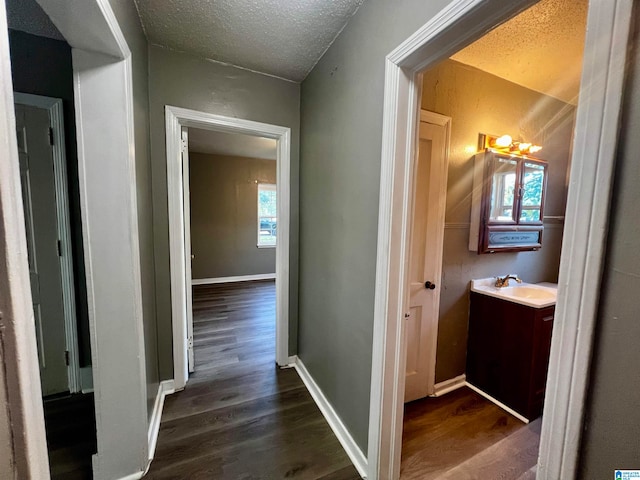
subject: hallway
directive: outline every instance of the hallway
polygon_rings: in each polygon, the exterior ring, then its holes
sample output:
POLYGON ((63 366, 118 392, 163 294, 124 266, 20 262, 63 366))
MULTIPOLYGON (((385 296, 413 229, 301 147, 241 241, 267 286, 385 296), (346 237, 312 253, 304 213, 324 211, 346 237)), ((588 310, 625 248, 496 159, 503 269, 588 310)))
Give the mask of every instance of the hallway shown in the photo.
POLYGON ((236 479, 240 478, 263 479, 293 478, 297 479, 348 480, 360 478, 294 369, 277 369, 275 363, 275 281, 196 286, 193 292, 194 336, 196 367, 184 391, 167 397, 154 461, 146 478, 155 479, 236 479))

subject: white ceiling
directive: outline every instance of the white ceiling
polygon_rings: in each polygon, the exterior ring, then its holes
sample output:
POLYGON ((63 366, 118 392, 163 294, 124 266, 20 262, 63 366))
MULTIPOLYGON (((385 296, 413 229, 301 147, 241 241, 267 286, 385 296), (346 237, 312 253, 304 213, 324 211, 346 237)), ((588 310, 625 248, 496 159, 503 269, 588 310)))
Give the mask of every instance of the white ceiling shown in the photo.
POLYGON ((163 46, 298 82, 304 79, 357 10, 364 0, 164 0, 135 0, 149 41, 163 46))
POLYGON ((549 95, 572 104, 577 102, 582 64, 588 0, 542 0, 542 1, 489 33, 474 43, 451 57, 454 60, 477 68, 539 92, 549 95))
POLYGON ((277 144, 276 140, 248 135, 225 133, 199 129, 189 128, 189 151, 192 152, 231 156, 276 160, 277 156, 277 144))

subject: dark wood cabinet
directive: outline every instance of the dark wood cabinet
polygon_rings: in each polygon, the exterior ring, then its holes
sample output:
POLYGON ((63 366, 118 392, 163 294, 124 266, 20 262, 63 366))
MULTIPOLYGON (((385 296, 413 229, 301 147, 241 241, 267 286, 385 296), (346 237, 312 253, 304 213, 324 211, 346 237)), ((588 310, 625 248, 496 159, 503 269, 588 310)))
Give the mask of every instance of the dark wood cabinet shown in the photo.
POLYGON ((537 418, 542 412, 551 341, 551 337, 555 307, 535 308, 526 306, 471 291, 471 299, 466 376, 467 381, 530 420, 537 418))

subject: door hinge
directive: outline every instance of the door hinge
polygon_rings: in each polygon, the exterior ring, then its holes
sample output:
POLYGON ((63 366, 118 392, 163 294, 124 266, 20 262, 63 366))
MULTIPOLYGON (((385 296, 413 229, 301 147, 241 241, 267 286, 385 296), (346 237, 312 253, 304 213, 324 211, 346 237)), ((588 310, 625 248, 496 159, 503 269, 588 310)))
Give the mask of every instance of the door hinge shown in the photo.
POLYGON ((54 131, 52 127, 50 127, 49 130, 49 142, 52 147, 54 144, 54 131))
POLYGON ((61 257, 62 257, 62 245, 61 240, 57 240, 57 246, 58 256, 61 257))
POLYGON ((188 345, 188 349, 192 349, 193 347, 193 337, 191 336, 189 337, 188 338, 188 342, 187 340, 188 345))
POLYGON ((69 366, 70 363, 69 358, 69 351, 65 351, 65 362, 66 366, 69 366))

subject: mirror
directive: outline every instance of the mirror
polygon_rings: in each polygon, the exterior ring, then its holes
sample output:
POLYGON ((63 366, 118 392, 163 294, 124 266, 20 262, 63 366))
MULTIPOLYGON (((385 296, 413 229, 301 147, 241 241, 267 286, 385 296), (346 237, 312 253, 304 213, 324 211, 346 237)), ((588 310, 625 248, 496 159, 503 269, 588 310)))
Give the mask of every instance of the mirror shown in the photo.
POLYGON ((520 218, 520 222, 542 222, 541 214, 543 201, 543 189, 545 182, 545 174, 546 166, 539 163, 535 163, 531 161, 525 161, 523 169, 522 194, 520 218))
POLYGON ((515 202, 516 197, 515 192, 516 181, 517 161, 507 158, 498 158, 494 170, 492 180, 491 195, 490 218, 491 222, 514 222, 515 202))

